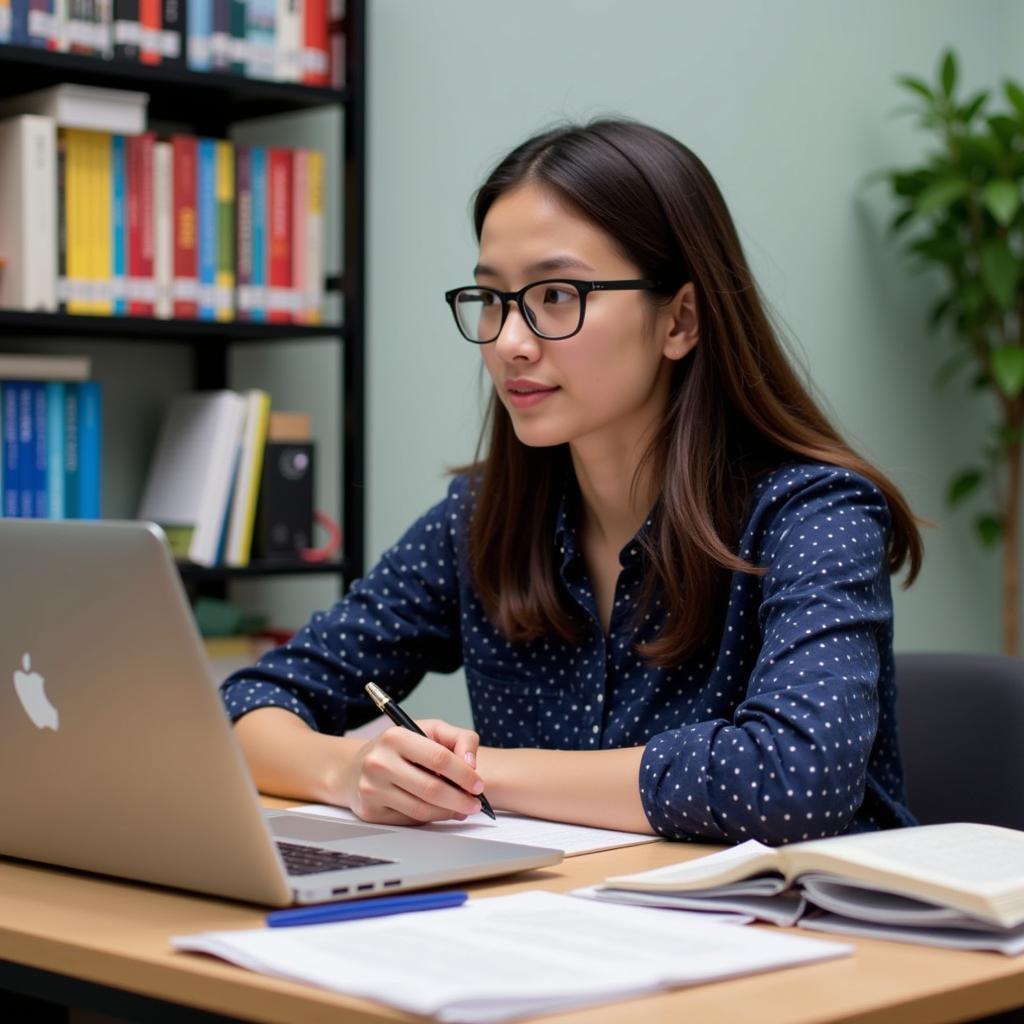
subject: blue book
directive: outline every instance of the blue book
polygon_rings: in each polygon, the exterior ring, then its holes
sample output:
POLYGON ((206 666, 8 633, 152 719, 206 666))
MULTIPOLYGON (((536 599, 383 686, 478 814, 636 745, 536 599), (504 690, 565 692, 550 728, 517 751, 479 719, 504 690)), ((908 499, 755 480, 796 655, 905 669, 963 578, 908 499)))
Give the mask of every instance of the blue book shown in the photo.
POLYGON ((33 428, 33 518, 47 519, 49 507, 48 492, 48 453, 47 390, 45 381, 31 384, 33 428))
POLYGON ((4 381, 2 385, 4 469, 4 496, 3 515, 7 517, 18 517, 20 513, 20 480, 18 432, 18 386, 16 382, 4 381))
POLYGON ((65 383, 58 381, 51 381, 46 383, 46 435, 47 457, 47 496, 48 500, 47 515, 49 519, 61 519, 65 517, 64 485, 65 383))
POLYGON ((267 310, 266 293, 267 277, 266 273, 267 245, 267 152, 265 146, 253 145, 250 152, 251 196, 251 266, 250 273, 253 302, 250 317, 253 321, 265 321, 267 310))
POLYGON ((215 305, 215 294, 217 263, 217 225, 218 219, 216 201, 216 143, 214 139, 200 138, 198 142, 197 171, 197 206, 196 215, 198 226, 197 262, 198 266, 199 294, 198 319, 203 320, 214 320, 216 312, 215 305))
POLYGON ((78 416, 79 404, 78 384, 70 383, 65 386, 64 399, 64 417, 63 424, 64 430, 63 463, 64 487, 64 516, 70 519, 79 518, 79 457, 78 416))
POLYGON ((78 519, 99 519, 101 514, 102 399, 99 381, 84 381, 77 384, 78 398, 78 519))
POLYGON ((111 209, 113 280, 113 311, 115 315, 125 315, 127 308, 127 282, 125 265, 126 231, 125 205, 126 199, 126 160, 125 137, 114 134, 111 138, 112 152, 112 202, 111 209))
POLYGON ((11 22, 10 29, 10 42, 17 45, 30 46, 28 29, 29 13, 29 0, 11 0, 10 9, 11 22))
POLYGON ((32 382, 19 382, 17 389, 18 397, 17 429, 18 434, 19 498, 19 518, 34 518, 36 481, 34 435, 33 386, 32 382))
POLYGON ((187 46, 187 65, 190 70, 205 71, 211 70, 213 18, 213 0, 187 0, 186 6, 187 46))

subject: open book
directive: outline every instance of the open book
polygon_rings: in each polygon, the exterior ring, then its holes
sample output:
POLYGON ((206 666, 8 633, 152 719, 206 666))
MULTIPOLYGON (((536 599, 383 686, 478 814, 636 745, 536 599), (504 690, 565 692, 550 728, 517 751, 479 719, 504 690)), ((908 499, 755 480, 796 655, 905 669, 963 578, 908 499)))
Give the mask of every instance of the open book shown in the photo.
POLYGON ((608 877, 596 895, 605 900, 694 909, 732 910, 781 924, 963 948, 995 949, 1008 954, 1024 953, 1024 832, 982 824, 952 823, 840 836, 771 848, 753 840, 709 856, 637 874, 608 877))

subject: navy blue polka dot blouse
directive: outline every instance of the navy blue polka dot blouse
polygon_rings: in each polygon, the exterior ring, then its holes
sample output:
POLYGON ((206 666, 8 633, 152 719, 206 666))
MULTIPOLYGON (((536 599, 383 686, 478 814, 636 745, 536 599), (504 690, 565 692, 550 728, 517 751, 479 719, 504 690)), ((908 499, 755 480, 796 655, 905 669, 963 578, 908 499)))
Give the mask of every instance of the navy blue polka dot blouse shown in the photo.
POLYGON ((407 695, 427 671, 448 672, 464 666, 475 725, 485 746, 572 749, 645 747, 638 784, 651 826, 663 837, 736 842, 751 838, 775 844, 839 833, 914 824, 905 801, 895 719, 890 582, 884 555, 890 513, 880 492, 862 477, 831 465, 797 464, 778 469, 757 483, 739 554, 768 570, 764 576, 733 574, 723 630, 678 668, 654 668, 644 663, 634 646, 657 635, 665 611, 657 604, 641 622, 633 612, 641 583, 640 549, 634 542, 624 547, 609 632, 602 631, 568 502, 563 505, 554 542, 561 555, 561 581, 593 623, 588 638, 575 646, 552 636, 524 644, 511 644, 488 622, 471 586, 463 552, 472 495, 467 477, 454 479, 446 498, 416 522, 370 573, 330 610, 316 613, 292 640, 226 680, 221 691, 232 720, 267 705, 290 709, 316 729, 337 735, 377 715, 361 686, 375 679, 397 700, 407 695))

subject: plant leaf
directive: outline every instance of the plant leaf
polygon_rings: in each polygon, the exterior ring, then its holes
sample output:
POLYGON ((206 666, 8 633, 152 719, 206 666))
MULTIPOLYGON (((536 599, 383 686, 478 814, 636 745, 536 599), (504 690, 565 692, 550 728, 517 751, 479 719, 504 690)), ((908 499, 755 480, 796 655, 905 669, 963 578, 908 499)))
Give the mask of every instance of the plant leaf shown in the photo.
POLYGON ((904 75, 897 78, 897 82, 906 88, 917 93, 930 101, 934 101, 934 95, 929 87, 920 79, 913 76, 904 75))
POLYGON ((912 207, 901 212, 893 218, 887 230, 889 235, 892 236, 898 233, 916 214, 916 210, 912 207))
POLYGON ((1024 92, 1017 83, 1008 79, 1004 81, 1004 91, 1005 95, 1017 112, 1018 116, 1024 119, 1024 92))
POLYGON ((1024 389, 1024 348, 1019 346, 1005 345, 994 349, 991 356, 992 374, 1000 390, 1008 398, 1012 400, 1024 389))
POLYGON ((951 480, 947 494, 947 503, 951 508, 960 503, 976 490, 985 478, 981 470, 973 467, 960 472, 951 480))
POLYGON ((987 90, 983 90, 976 95, 961 108, 959 112, 961 120, 965 125, 969 125, 973 118, 977 115, 989 98, 989 94, 987 90))
POLYGON ((934 182, 925 188, 918 198, 916 204, 916 209, 919 215, 926 215, 946 209, 949 205, 966 194, 969 186, 967 180, 952 178, 944 178, 934 182))
POLYGON ((1013 305, 1018 273, 1017 262, 1005 240, 986 243, 982 251, 982 277, 988 291, 1004 309, 1008 309, 1013 305))
POLYGON ((975 521, 975 527, 980 540, 985 547, 992 548, 996 546, 1002 538, 1003 526, 1001 519, 991 514, 985 514, 978 517, 975 521))
POLYGON ((947 50, 943 56, 941 68, 941 81, 944 94, 948 97, 952 97, 956 85, 957 75, 957 67, 955 55, 952 50, 947 50))
POLYGON ((1005 179, 995 179, 987 183, 982 190, 982 197, 984 204, 1001 226, 1006 227, 1013 219, 1021 205, 1020 192, 1015 182, 1005 179))

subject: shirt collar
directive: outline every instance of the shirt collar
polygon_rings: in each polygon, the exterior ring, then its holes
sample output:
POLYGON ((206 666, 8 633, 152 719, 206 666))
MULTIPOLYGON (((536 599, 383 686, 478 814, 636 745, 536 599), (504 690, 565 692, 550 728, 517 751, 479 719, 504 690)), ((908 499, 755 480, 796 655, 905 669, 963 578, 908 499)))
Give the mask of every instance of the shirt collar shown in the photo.
MULTIPOLYGON (((561 567, 563 571, 574 561, 582 556, 579 543, 578 529, 581 507, 581 501, 578 487, 574 479, 566 482, 560 499, 555 522, 555 541, 561 555, 561 567)), ((657 504, 640 528, 621 550, 619 554, 619 563, 624 569, 638 564, 643 557, 643 541, 649 534, 652 528, 657 508, 657 504)))

